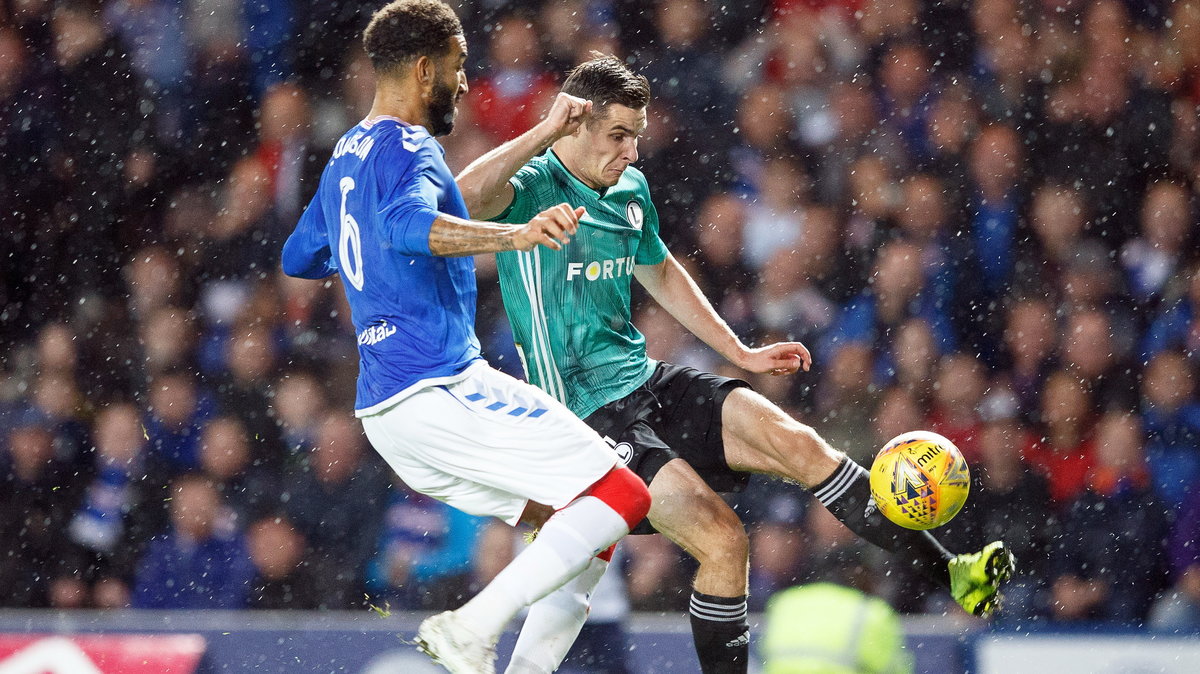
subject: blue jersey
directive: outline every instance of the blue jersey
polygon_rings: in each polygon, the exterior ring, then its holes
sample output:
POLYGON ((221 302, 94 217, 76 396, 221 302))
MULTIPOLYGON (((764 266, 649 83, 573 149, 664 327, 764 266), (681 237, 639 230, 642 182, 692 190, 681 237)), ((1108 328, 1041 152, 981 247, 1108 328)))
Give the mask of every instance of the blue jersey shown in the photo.
POLYGON ((474 262, 471 256, 446 258, 432 256, 428 240, 432 224, 439 213, 468 218, 463 198, 443 158, 444 150, 422 127, 409 125, 390 117, 356 125, 339 140, 320 180, 318 190, 283 249, 282 266, 287 275, 316 279, 340 273, 357 335, 360 364, 355 415, 362 417, 389 408, 409 393, 429 384, 454 381, 481 355, 474 327, 477 294, 474 262))

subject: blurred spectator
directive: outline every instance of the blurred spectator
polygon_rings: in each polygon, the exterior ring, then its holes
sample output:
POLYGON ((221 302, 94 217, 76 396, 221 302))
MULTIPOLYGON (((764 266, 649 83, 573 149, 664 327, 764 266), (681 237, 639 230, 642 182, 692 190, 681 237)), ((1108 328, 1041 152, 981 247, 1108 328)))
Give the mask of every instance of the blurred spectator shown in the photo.
POLYGON ((51 430, 56 459, 79 464, 86 462, 86 451, 88 443, 88 430, 85 422, 86 402, 73 373, 46 370, 39 374, 33 383, 30 407, 23 414, 51 430))
POLYGON ((467 99, 477 123, 496 143, 508 140, 522 133, 539 121, 555 92, 556 77, 543 69, 537 48, 538 36, 531 18, 521 13, 510 13, 500 18, 492 27, 488 55, 489 71, 485 76, 471 80, 471 92, 467 99))
POLYGON ((1082 53, 1069 54, 1078 61, 1074 72, 1055 83, 1044 100, 1047 121, 1041 125, 1041 150, 1034 169, 1066 181, 1080 181, 1087 193, 1087 199, 1095 215, 1094 234, 1118 245, 1133 232, 1138 200, 1145 172, 1160 171, 1167 165, 1172 119, 1168 94, 1149 83, 1139 81, 1130 73, 1129 50, 1132 35, 1125 5, 1117 0, 1096 0, 1083 8, 1082 53))
POLYGON ((321 387, 313 374, 300 370, 294 370, 283 374, 276 382, 269 396, 278 424, 288 463, 300 457, 316 444, 316 435, 317 427, 327 407, 321 397, 321 387))
POLYGON ((881 122, 901 140, 910 158, 921 163, 929 162, 934 156, 928 133, 928 118, 934 97, 931 64, 931 60, 925 50, 916 42, 898 41, 890 45, 883 55, 879 70, 879 99, 881 103, 881 122))
POLYGON ((741 249, 747 215, 747 201, 732 193, 722 192, 710 196, 702 205, 696 219, 698 253, 695 257, 697 281, 725 320, 734 325, 750 318, 747 294, 752 288, 751 274, 744 261, 741 249))
POLYGON ((265 160, 256 156, 242 159, 233 166, 222 191, 221 205, 216 218, 208 227, 201 278, 209 282, 202 298, 209 313, 218 318, 225 316, 228 308, 214 306, 220 291, 235 292, 238 282, 263 278, 277 265, 283 232, 281 212, 274 209, 271 191, 273 178, 269 161, 285 161, 280 158, 272 157, 265 160))
POLYGON ((732 111, 728 103, 730 96, 721 79, 721 54, 711 49, 710 27, 714 25, 710 11, 716 8, 703 0, 682 0, 678 2, 660 2, 654 6, 654 25, 660 35, 655 48, 641 72, 649 81, 659 113, 677 116, 671 124, 702 134, 707 131, 716 132, 732 111))
POLYGON ((1035 66, 1034 37, 1025 31, 1017 15, 1017 3, 1006 0, 974 3, 972 7, 981 38, 977 51, 972 75, 973 87, 977 92, 981 111, 988 119, 1016 125, 1026 139, 1031 137, 1042 121, 1042 109, 1038 104, 1044 97, 1045 83, 1036 74, 1035 66), (990 14, 995 18, 980 20, 985 14, 990 14))
POLYGON ((921 427, 924 421, 925 415, 923 408, 911 391, 899 386, 893 386, 882 392, 874 418, 873 431, 875 440, 870 458, 873 460, 875 453, 899 435, 921 427))
POLYGON ((933 406, 928 419, 929 429, 950 439, 961 451, 970 464, 979 456, 980 419, 979 408, 988 386, 984 368, 978 359, 963 353, 954 353, 943 357, 939 363, 936 379, 933 388, 933 406))
POLYGON ((154 311, 138 323, 138 334, 144 357, 144 365, 146 374, 150 379, 171 370, 194 370, 196 366, 193 360, 193 354, 197 344, 198 336, 194 320, 186 310, 178 307, 163 307, 154 311))
POLYGON ((741 98, 736 113, 735 145, 730 149, 728 157, 721 168, 729 172, 728 180, 741 195, 762 196, 767 188, 764 179, 764 171, 768 159, 777 156, 788 156, 794 153, 794 120, 783 93, 778 87, 763 83, 750 88, 741 98))
POLYGON ((40 371, 44 373, 61 375, 71 379, 75 378, 79 359, 78 346, 74 339, 74 334, 69 325, 59 323, 53 323, 45 325, 38 334, 36 347, 37 353, 36 359, 40 371))
POLYGON ((691 589, 690 575, 682 565, 680 552, 665 536, 630 536, 623 540, 621 545, 629 556, 625 572, 628 582, 629 599, 634 610, 648 611, 685 610, 688 595, 691 589))
MULTIPOLYGON (((119 232, 118 209, 127 184, 148 179, 153 173, 155 164, 152 109, 118 39, 108 33, 98 12, 85 0, 75 0, 55 5, 52 26, 53 33, 54 83, 58 93, 50 100, 53 119, 73 121, 74 133, 55 133, 43 152, 64 189, 55 200, 60 206, 55 215, 58 240, 52 243, 61 251, 51 265, 73 287, 107 295, 118 295, 117 273, 124 255, 116 246, 126 238, 119 232)), ((139 204, 139 210, 153 209, 154 204, 139 204)))
POLYGON ((1014 281, 1020 294, 1035 296, 1053 295, 1061 287, 1059 280, 1078 249, 1088 218, 1081 195, 1073 188, 1047 183, 1035 189, 1031 198, 1030 221, 1033 237, 1029 248, 1018 261, 1014 281))
POLYGON ((885 240, 885 235, 893 229, 896 212, 901 207, 901 192, 894 173, 884 158, 876 156, 866 156, 850 164, 846 178, 848 183, 844 199, 849 212, 845 237, 846 258, 843 263, 855 278, 849 291, 856 293, 864 290, 872 273, 872 268, 878 259, 878 249, 885 240))
POLYGON ((219 416, 208 421, 201 432, 199 454, 199 468, 211 481, 235 515, 238 526, 244 526, 259 517, 278 509, 278 498, 279 486, 273 471, 267 468, 262 461, 252 460, 251 440, 243 423, 236 416, 219 416))
MULTIPOLYGON (((266 172, 266 188, 269 195, 270 215, 279 220, 260 224, 266 244, 274 248, 280 247, 290 228, 283 229, 296 220, 314 191, 327 154, 326 148, 317 148, 312 135, 312 122, 308 93, 298 85, 287 83, 271 85, 263 94, 257 116, 259 140, 254 156, 266 172)), ((241 204, 242 193, 234 192, 226 208, 241 204)))
POLYGON ((198 451, 200 431, 205 421, 215 413, 213 402, 197 383, 195 377, 184 370, 171 370, 150 379, 148 397, 149 406, 143 424, 143 431, 148 440, 151 454, 174 474, 196 468, 198 464, 198 451))
POLYGON ((133 608, 168 608, 183 609, 242 608, 246 605, 254 572, 243 537, 224 511, 221 495, 207 478, 195 475, 185 475, 172 482, 170 510, 171 525, 165 533, 151 541, 138 565, 132 602, 133 608))
POLYGON ((983 145, 981 137, 972 147, 971 142, 979 133, 979 116, 965 87, 951 85, 942 90, 933 104, 926 122, 933 157, 921 168, 940 180, 945 187, 945 201, 951 210, 958 211, 964 207, 967 199, 968 179, 968 154, 978 150, 983 145))
POLYGON ((1041 437, 1032 439, 1022 452, 1024 458, 1049 483, 1051 496, 1059 507, 1069 505, 1084 490, 1088 477, 1095 464, 1093 440, 1091 436, 1093 409, 1088 391, 1077 378, 1061 369, 1048 375, 1040 409, 1041 437))
POLYGON ((557 2, 543 3, 539 12, 537 24, 544 42, 546 60, 551 64, 550 72, 565 73, 579 63, 576 50, 587 34, 598 29, 597 21, 599 12, 592 11, 593 4, 585 0, 564 0, 557 2))
POLYGON ((1200 629, 1200 490, 1194 490, 1189 493, 1172 529, 1168 552, 1173 585, 1156 600, 1150 615, 1149 625, 1155 629, 1177 632, 1192 633, 1200 629))
POLYGON ((267 328, 255 326, 239 329, 229 341, 227 351, 228 374, 220 378, 215 387, 216 398, 222 411, 239 419, 243 427, 250 445, 250 462, 257 466, 277 466, 282 462, 283 454, 279 436, 280 431, 271 406, 270 382, 275 372, 277 346, 267 328))
POLYGON ((943 183, 934 176, 920 173, 911 176, 901 185, 902 205, 895 216, 899 237, 919 248, 917 262, 924 277, 922 294, 935 310, 947 316, 952 333, 949 338, 939 335, 942 349, 954 349, 959 343, 980 352, 985 351, 980 342, 979 316, 984 314, 985 299, 978 281, 979 262, 974 249, 964 231, 950 226, 951 213, 945 199, 943 183))
POLYGON ((308 543, 304 556, 322 582, 318 593, 322 608, 348 608, 362 604, 361 584, 367 562, 374 552, 387 496, 387 480, 380 464, 365 457, 366 441, 360 425, 356 420, 343 414, 330 412, 323 417, 317 430, 316 443, 305 465, 293 468, 285 475, 281 497, 285 512, 308 543))
POLYGON ((1141 389, 1142 393, 1143 422, 1145 427, 1147 459, 1155 488, 1166 504, 1173 509, 1178 509, 1185 499, 1186 493, 1200 484, 1200 402, 1196 397, 1195 375, 1187 360, 1180 354, 1168 351, 1158 354, 1147 365, 1141 389))
POLYGON ((1178 273, 1184 265, 1188 242, 1195 240, 1194 232, 1189 231, 1196 224, 1186 188, 1174 182, 1161 181, 1153 184, 1148 188, 1140 210, 1140 236, 1130 240, 1121 248, 1120 261, 1128 278, 1132 297, 1148 309, 1154 309, 1161 300, 1168 281, 1178 273))
POLYGON ((8 552, 0 558, 0 601, 6 607, 43 607, 51 605, 53 597, 52 584, 72 574, 67 562, 67 542, 61 533, 80 494, 80 480, 77 473, 73 475, 68 465, 55 457, 52 434, 46 427, 26 422, 7 431, 0 457, 4 486, 0 493, 0 532, 8 552))
POLYGON ((829 123, 833 126, 831 139, 822 148, 817 160, 818 168, 815 174, 815 194, 822 202, 832 204, 844 197, 849 190, 848 182, 854 180, 848 166, 858 159, 873 157, 894 166, 900 163, 903 151, 898 144, 898 140, 884 129, 877 126, 878 114, 877 102, 867 84, 850 78, 832 85, 829 95, 829 123))
POLYGON ((246 542, 255 571, 248 599, 248 608, 277 610, 282 609, 315 609, 319 606, 318 589, 319 579, 313 576, 310 564, 303 558, 306 546, 304 539, 284 516, 266 516, 251 523, 246 531, 246 542))
POLYGON ((135 318, 142 319, 149 317, 153 312, 182 302, 186 299, 182 295, 182 274, 178 260, 163 247, 149 246, 138 250, 124 267, 122 271, 128 293, 127 298, 131 313, 135 318))
POLYGON ((760 610, 771 593, 800 580, 806 572, 810 554, 809 543, 805 534, 805 520, 813 502, 805 492, 794 485, 754 475, 751 479, 752 486, 734 499, 733 508, 746 527, 750 545, 750 556, 757 560, 751 567, 749 578, 749 600, 751 611, 760 610))
POLYGON ((1023 417, 1027 420, 1036 420, 1039 398, 1043 392, 1045 379, 1053 365, 1057 342, 1057 332, 1054 312, 1051 304, 1044 299, 1032 298, 1015 301, 1009 308, 1003 334, 1005 374, 1009 386, 1017 396, 1023 417))
POLYGON ((1087 489, 1071 506, 1064 520, 1066 528, 1051 562, 1056 568, 1052 575, 1053 617, 1058 621, 1100 620, 1134 626, 1143 625, 1152 600, 1164 584, 1166 576, 1164 545, 1168 530, 1166 511, 1154 495, 1144 463, 1141 426, 1135 416, 1119 412, 1106 414, 1097 426, 1096 461, 1087 481, 1087 489))
POLYGON ((1024 178, 1024 156, 1020 136, 1010 126, 992 125, 983 129, 971 150, 969 166, 970 179, 969 210, 973 243, 978 255, 987 300, 995 301, 1003 297, 1012 283, 1018 250, 1018 238, 1024 234, 1020 219, 1025 206, 1021 182, 1024 178))
POLYGON ((874 457, 873 438, 870 433, 870 426, 879 395, 872 382, 873 360, 870 347, 860 343, 849 343, 824 357, 826 373, 815 396, 814 425, 830 445, 847 453, 860 462, 868 462, 874 457))
POLYGON ((893 353, 895 363, 894 384, 908 390, 923 408, 928 407, 932 404, 937 384, 936 372, 939 362, 938 349, 929 326, 925 321, 919 318, 913 318, 904 322, 896 331, 893 353))
POLYGON ((1069 316, 1064 327, 1063 341, 1060 347, 1062 365, 1087 387, 1094 403, 1105 409, 1132 411, 1136 406, 1136 389, 1130 385, 1134 366, 1126 360, 1114 338, 1115 329, 1111 320, 1107 314, 1098 310, 1089 310, 1075 313, 1069 316))
POLYGON ((65 535, 72 545, 71 558, 81 602, 86 602, 90 589, 91 604, 101 608, 123 607, 127 605, 137 561, 151 537, 159 533, 167 525, 168 478, 160 462, 150 456, 140 414, 133 404, 118 402, 104 407, 97 416, 94 427, 95 465, 78 508, 74 509, 65 535))
POLYGON ((762 168, 760 193, 748 202, 746 223, 742 235, 742 256, 754 271, 760 271, 770 259, 780 252, 797 250, 803 229, 809 180, 798 164, 789 159, 775 158, 766 162, 762 168))
POLYGON ((182 112, 182 100, 187 68, 191 60, 190 45, 184 34, 183 4, 166 0, 115 0, 104 7, 103 17, 110 30, 120 37, 129 54, 130 63, 139 77, 140 84, 149 88, 155 100, 161 132, 165 135, 179 132, 179 118, 182 112))
POLYGON ((457 607, 468 593, 471 580, 472 558, 480 532, 486 520, 461 512, 427 496, 411 490, 401 482, 394 480, 383 519, 383 525, 377 552, 367 567, 366 582, 373 597, 388 598, 397 609, 438 610, 457 607))
MULTIPOLYGON (((909 318, 918 317, 924 320, 932 331, 939 353, 953 349, 955 338, 947 309, 926 286, 926 277, 922 270, 921 249, 909 242, 895 241, 885 245, 880 252, 871 285, 847 304, 827 336, 826 352, 843 343, 858 342, 875 345, 877 349, 886 354, 894 353, 891 343, 897 327, 909 318)), ((876 363, 885 372, 894 372, 890 357, 886 363, 876 363)))
POLYGON ((1185 290, 1178 299, 1172 302, 1164 302, 1163 308, 1154 319, 1142 342, 1141 348, 1143 359, 1167 349, 1180 349, 1195 363, 1200 361, 1200 265, 1195 265, 1185 276, 1185 290))

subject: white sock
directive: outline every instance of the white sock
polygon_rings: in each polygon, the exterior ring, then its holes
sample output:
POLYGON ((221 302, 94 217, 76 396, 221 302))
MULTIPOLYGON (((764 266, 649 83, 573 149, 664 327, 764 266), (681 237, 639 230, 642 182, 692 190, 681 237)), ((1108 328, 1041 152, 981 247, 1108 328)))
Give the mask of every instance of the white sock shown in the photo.
POLYGON ((578 575, 559 588, 532 604, 521 631, 505 674, 551 674, 560 666, 577 637, 587 618, 591 595, 609 565, 607 561, 593 557, 586 568, 578 575))
POLYGON ((624 519, 605 503, 594 497, 587 496, 577 499, 551 517, 541 529, 536 539, 470 601, 455 612, 478 635, 494 642, 507 624, 520 610, 545 596, 582 572, 594 556, 628 533, 628 527, 624 519))

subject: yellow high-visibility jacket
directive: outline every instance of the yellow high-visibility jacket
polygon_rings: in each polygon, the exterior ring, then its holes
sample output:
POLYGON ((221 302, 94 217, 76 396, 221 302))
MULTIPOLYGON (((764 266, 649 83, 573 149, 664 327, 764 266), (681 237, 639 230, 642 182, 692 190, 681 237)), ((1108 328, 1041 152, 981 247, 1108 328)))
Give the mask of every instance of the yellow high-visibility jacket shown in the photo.
POLYGON ((912 674, 913 668, 911 656, 904 648, 904 633, 898 616, 886 602, 853 589, 829 583, 819 583, 787 589, 776 594, 767 602, 766 627, 760 650, 765 662, 764 674, 912 674))

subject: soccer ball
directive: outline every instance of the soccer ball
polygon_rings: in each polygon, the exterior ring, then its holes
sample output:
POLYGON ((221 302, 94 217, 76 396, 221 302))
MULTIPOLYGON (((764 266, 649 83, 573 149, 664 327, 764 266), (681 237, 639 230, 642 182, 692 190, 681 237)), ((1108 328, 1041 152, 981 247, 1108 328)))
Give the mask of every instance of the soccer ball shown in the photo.
POLYGON ((925 431, 913 431, 898 436, 885 445, 876 456, 870 472, 870 491, 876 506, 884 516, 899 526, 915 530, 926 530, 946 524, 961 510, 968 496, 970 478, 967 464, 958 448, 948 439, 936 433, 925 431))

